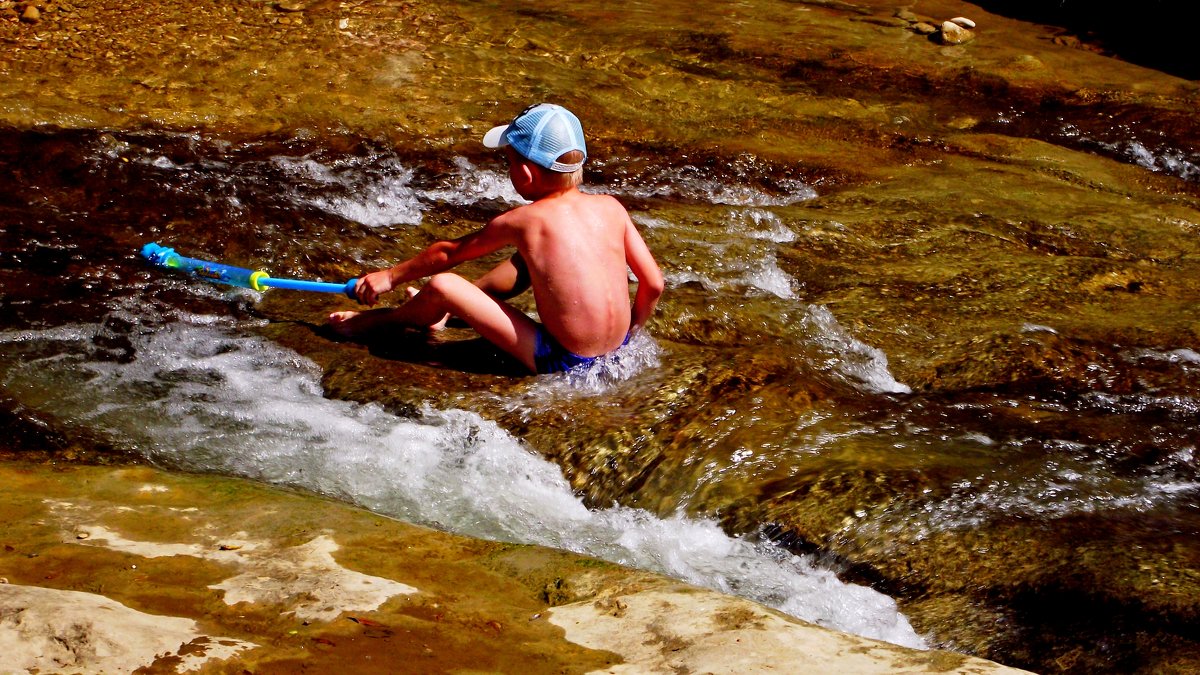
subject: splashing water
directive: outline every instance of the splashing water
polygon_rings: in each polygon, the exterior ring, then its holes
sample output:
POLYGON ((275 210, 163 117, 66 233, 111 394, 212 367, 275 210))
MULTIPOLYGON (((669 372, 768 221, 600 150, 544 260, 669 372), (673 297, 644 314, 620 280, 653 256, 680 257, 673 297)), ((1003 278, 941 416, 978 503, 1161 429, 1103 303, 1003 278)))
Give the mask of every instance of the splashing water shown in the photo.
MULTIPOLYGON (((868 588, 842 583, 833 573, 772 546, 729 537, 713 522, 678 516, 662 519, 642 510, 623 507, 589 511, 575 495, 557 467, 533 453, 493 423, 467 411, 425 409, 417 420, 398 417, 377 406, 324 399, 318 366, 266 340, 240 335, 229 319, 180 315, 175 322, 128 336, 135 358, 113 361, 94 343, 111 328, 104 325, 78 325, 43 331, 12 331, 0 334, 5 349, 0 368, 6 390, 20 396, 24 404, 109 435, 159 463, 188 470, 218 472, 307 489, 349 501, 378 512, 472 536, 553 546, 667 574, 692 583, 751 598, 815 623, 907 646, 925 646, 891 599, 868 588)), ((143 318, 118 309, 116 323, 138 326, 143 318)), ((647 345, 635 343, 633 353, 646 353, 647 345)))
POLYGON ((814 341, 830 354, 825 365, 849 381, 859 384, 868 391, 880 393, 911 393, 911 388, 895 380, 888 368, 887 356, 879 349, 866 344, 853 337, 840 326, 831 312, 826 307, 815 305, 809 307, 809 312, 802 322, 814 341))

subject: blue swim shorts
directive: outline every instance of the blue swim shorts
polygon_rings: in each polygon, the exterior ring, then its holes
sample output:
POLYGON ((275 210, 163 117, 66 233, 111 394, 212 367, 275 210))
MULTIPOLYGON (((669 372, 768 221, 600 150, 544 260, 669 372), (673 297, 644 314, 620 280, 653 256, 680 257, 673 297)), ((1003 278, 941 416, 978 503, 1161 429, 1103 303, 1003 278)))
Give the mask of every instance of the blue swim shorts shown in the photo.
MULTIPOLYGON (((568 371, 576 367, 593 363, 600 356, 581 356, 567 350, 540 324, 537 328, 534 356, 537 374, 545 374, 568 371)), ((622 346, 628 343, 630 337, 627 333, 622 346)))

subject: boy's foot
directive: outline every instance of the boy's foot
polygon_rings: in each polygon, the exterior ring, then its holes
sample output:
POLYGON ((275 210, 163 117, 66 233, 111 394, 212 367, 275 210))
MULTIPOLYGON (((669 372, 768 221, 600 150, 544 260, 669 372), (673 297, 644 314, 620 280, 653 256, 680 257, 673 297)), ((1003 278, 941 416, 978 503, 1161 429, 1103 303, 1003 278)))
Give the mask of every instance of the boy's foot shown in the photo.
POLYGON ((392 323, 388 320, 394 309, 375 309, 363 311, 341 311, 331 313, 328 317, 328 325, 336 333, 344 337, 357 337, 375 328, 392 323))
MULTIPOLYGON (((398 320, 399 308, 380 308, 361 311, 341 311, 331 313, 328 317, 328 324, 334 332, 345 337, 356 337, 377 328, 388 326, 402 326, 411 327, 398 320)), ((442 330, 450 318, 449 313, 433 324, 426 327, 427 331, 434 332, 442 330)), ((418 289, 409 286, 405 291, 410 300, 419 293, 418 289)))

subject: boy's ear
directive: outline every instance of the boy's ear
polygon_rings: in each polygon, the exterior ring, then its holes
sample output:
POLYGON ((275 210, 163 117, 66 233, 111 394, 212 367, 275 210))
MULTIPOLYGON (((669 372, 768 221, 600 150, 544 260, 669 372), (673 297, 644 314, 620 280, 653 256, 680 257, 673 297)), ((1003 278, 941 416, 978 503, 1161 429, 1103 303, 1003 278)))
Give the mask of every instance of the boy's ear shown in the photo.
POLYGON ((522 161, 519 165, 519 171, 521 176, 526 184, 533 184, 535 177, 534 170, 528 161, 522 161))

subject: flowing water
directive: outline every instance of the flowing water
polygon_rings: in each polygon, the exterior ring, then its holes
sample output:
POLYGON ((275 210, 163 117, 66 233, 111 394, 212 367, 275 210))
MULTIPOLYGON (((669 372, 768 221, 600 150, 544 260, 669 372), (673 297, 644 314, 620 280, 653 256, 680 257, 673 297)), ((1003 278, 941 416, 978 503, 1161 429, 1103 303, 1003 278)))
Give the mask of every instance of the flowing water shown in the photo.
MULTIPOLYGON (((37 304, 9 301, 22 323, 40 327, 0 332, 0 368, 7 398, 22 407, 100 435, 127 452, 176 469, 223 473, 312 490, 407 520, 478 537, 541 544, 576 551, 750 597, 810 621, 910 646, 925 645, 889 597, 862 586, 843 583, 826 567, 772 545, 729 536, 711 519, 692 519, 679 512, 664 518, 642 509, 617 506, 589 511, 556 467, 494 423, 461 408, 424 406, 414 414, 399 416, 381 406, 324 399, 318 365, 254 334, 268 322, 254 312, 260 294, 181 279, 152 270, 97 234, 123 236, 120 225, 93 231, 73 227, 103 208, 97 203, 54 224, 36 219, 28 223, 43 236, 9 230, 9 258, 22 264, 44 253, 65 264, 85 247, 90 273, 76 275, 86 292, 57 294, 37 304)), ((171 159, 131 141, 89 135, 72 139, 87 172, 106 175, 98 184, 111 185, 114 173, 149 173, 135 181, 162 195, 153 207, 140 195, 133 210, 152 214, 194 202, 232 222, 245 222, 271 208, 360 223, 365 228, 412 228, 436 202, 476 208, 489 199, 511 204, 520 199, 496 168, 481 170, 460 158, 449 176, 420 178, 395 156, 372 153, 363 158, 262 154, 259 160, 231 161, 224 143, 211 147, 216 156, 171 159)), ((536 384, 545 396, 579 394, 602 398, 611 381, 658 366, 660 352, 652 339, 640 336, 620 355, 624 362, 567 382, 536 384)), ((766 199, 747 190, 664 179, 648 191, 682 188, 701 194, 714 189, 733 201, 766 199)), ((221 238, 274 241, 287 237, 281 230, 249 232, 231 226, 221 238)), ((307 253, 332 262, 339 257, 337 240, 326 240, 335 250, 307 253)), ((63 139, 51 135, 39 140, 57 146, 63 139)))
MULTIPOLYGON (((65 85, 68 113, 32 90, 0 100, 26 123, 0 130, 0 377, 2 412, 18 447, 56 446, 60 456, 149 461, 174 469, 223 473, 312 490, 405 519, 475 536, 558 546, 747 596, 814 622, 907 645, 948 647, 1045 672, 1185 671, 1200 662, 1200 478, 1196 454, 1200 436, 1200 138, 1196 86, 1085 51, 1055 49, 1050 30, 993 16, 977 47, 940 47, 910 31, 884 3, 752 2, 696 12, 693 3, 578 3, 551 11, 477 3, 437 11, 410 3, 313 3, 311 49, 288 42, 289 64, 242 46, 170 86, 126 70, 65 85), (324 315, 351 305, 339 296, 229 288, 150 269, 136 252, 151 240, 190 256, 269 270, 272 276, 341 282, 469 229, 519 202, 498 159, 477 145, 479 131, 521 109, 512 98, 555 98, 575 106, 594 139, 585 188, 619 196, 664 269, 669 287, 649 331, 595 370, 566 376, 528 377, 466 329, 340 341, 322 327, 324 315)), ((972 6, 938 1, 914 9, 962 13, 972 6)))

